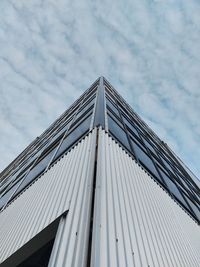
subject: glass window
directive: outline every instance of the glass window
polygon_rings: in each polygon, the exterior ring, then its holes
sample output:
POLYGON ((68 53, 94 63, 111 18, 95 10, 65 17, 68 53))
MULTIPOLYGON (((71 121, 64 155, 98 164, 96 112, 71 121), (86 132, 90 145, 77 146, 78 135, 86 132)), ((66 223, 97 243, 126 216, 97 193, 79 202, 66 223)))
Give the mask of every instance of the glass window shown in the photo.
POLYGON ((113 112, 119 117, 120 117, 118 110, 115 104, 112 102, 107 98, 106 101, 107 106, 108 106, 112 111, 113 112))
POLYGON ((6 183, 1 185, 0 188, 0 198, 2 194, 7 190, 9 190, 10 186, 11 188, 12 182, 15 180, 12 179, 13 177, 14 176, 10 176, 8 180, 7 179, 6 183))
POLYGON ((27 164, 26 164, 21 168, 20 168, 10 177, 8 182, 7 185, 6 184, 4 188, 9 187, 10 187, 11 183, 19 179, 20 179, 20 178, 23 174, 27 170, 34 160, 35 159, 35 155, 34 158, 28 161, 27 164))
POLYGON ((127 127, 127 130, 133 134, 139 139, 140 139, 140 137, 136 128, 135 126, 134 128, 134 123, 132 123, 127 119, 129 118, 126 118, 123 114, 122 118, 123 116, 123 120, 127 127))
POLYGON ((133 147, 136 154, 136 156, 141 163, 156 177, 160 180, 159 174, 158 173, 153 162, 149 156, 136 144, 133 141, 132 143, 133 147))
POLYGON ((10 183, 12 179, 11 179, 8 177, 4 178, 0 183, 0 190, 1 188, 0 193, 1 194, 1 190, 5 187, 10 183))
POLYGON ((89 111, 94 104, 94 99, 93 97, 92 101, 91 101, 87 103, 85 104, 87 105, 82 106, 80 110, 77 115, 76 120, 77 120, 87 111, 89 111))
POLYGON ((69 134, 63 141, 56 155, 56 159, 57 158, 61 155, 74 143, 84 134, 89 130, 90 126, 91 119, 91 115, 88 117, 83 121, 71 132, 69 134))
POLYGON ((117 123, 116 121, 109 116, 108 117, 108 124, 109 130, 123 145, 129 150, 130 150, 130 146, 128 141, 127 136, 125 132, 117 123))
MULTIPOLYGON (((118 106, 120 109, 121 113, 127 114, 127 110, 125 106, 124 108, 123 102, 122 104, 121 102, 118 98, 116 101, 118 105, 118 106)), ((129 115, 130 115, 130 114, 129 113, 129 115)))
MULTIPOLYGON (((43 172, 49 163, 55 153, 55 152, 60 141, 59 139, 55 147, 43 158, 38 162, 36 166, 32 168, 25 179, 16 192, 14 196, 18 194, 29 184, 38 176, 43 172)), ((54 161, 68 149, 72 144, 86 132, 89 128, 91 119, 91 115, 87 118, 78 126, 63 140, 62 144, 56 154, 54 161)))
POLYGON ((18 181, 12 188, 11 186, 11 189, 5 193, 5 194, 1 196, 0 201, 0 209, 5 205, 11 196, 19 185, 19 183, 22 181, 18 181))
POLYGON ((180 192, 178 188, 175 183, 175 182, 172 181, 166 173, 161 170, 160 171, 162 176, 169 190, 176 198, 178 200, 188 209, 189 209, 189 208, 186 202, 180 192))
POLYGON ((171 166, 168 162, 163 156, 162 159, 162 160, 164 164, 165 168, 173 173, 174 173, 174 172, 171 166))
POLYGON ((38 155, 42 153, 44 154, 45 153, 48 151, 50 151, 50 147, 57 142, 59 142, 59 141, 62 137, 64 132, 68 129, 69 123, 67 123, 67 124, 63 126, 63 127, 59 132, 55 133, 55 135, 50 138, 48 143, 44 144, 46 145, 36 154, 38 155))
POLYGON ((182 177, 176 173, 176 175, 178 175, 178 180, 181 187, 184 192, 186 192, 186 191, 190 193, 188 194, 194 194, 196 197, 196 194, 194 190, 193 192, 193 187, 191 186, 186 182, 187 178, 184 178, 182 177))
POLYGON ((15 197, 18 194, 40 174, 44 171, 48 164, 54 154, 57 147, 57 146, 46 155, 43 159, 38 162, 35 167, 32 168, 23 182, 18 189, 15 194, 15 197))
POLYGON ((37 156, 38 155, 34 155, 34 157, 30 159, 27 163, 27 164, 24 165, 22 169, 20 168, 17 172, 12 178, 13 182, 14 181, 21 179, 21 178, 24 174, 25 172, 26 174, 27 168, 28 170, 33 163, 37 156))
POLYGON ((165 169, 165 167, 162 162, 162 161, 158 155, 156 154, 151 153, 151 151, 148 152, 150 153, 152 158, 153 158, 153 160, 156 164, 157 165, 162 169, 166 170, 165 169))
POLYGON ((71 123, 72 119, 71 117, 70 120, 65 121, 57 130, 58 131, 54 132, 54 134, 51 140, 50 139, 51 143, 60 135, 67 130, 67 129, 71 123))
POLYGON ((108 88, 106 85, 105 90, 106 88, 105 92, 106 90, 106 96, 110 97, 111 99, 114 98, 115 98, 115 96, 109 86, 108 88))
POLYGON ((151 145, 150 141, 146 140, 146 138, 142 137, 142 139, 146 147, 151 150, 152 153, 153 151, 153 154, 157 154, 154 149, 152 143, 151 145))
POLYGON ((188 177, 183 176, 179 174, 178 176, 180 180, 184 187, 190 191, 194 192, 195 193, 199 194, 199 191, 196 190, 198 190, 196 186, 195 188, 194 185, 189 181, 188 177))
POLYGON ((196 205, 187 197, 185 196, 192 210, 195 214, 199 221, 200 221, 200 211, 196 205))
POLYGON ((90 96, 94 97, 92 96, 96 96, 97 86, 93 88, 92 91, 88 92, 88 93, 85 100, 86 101, 90 98, 92 97, 90 96))

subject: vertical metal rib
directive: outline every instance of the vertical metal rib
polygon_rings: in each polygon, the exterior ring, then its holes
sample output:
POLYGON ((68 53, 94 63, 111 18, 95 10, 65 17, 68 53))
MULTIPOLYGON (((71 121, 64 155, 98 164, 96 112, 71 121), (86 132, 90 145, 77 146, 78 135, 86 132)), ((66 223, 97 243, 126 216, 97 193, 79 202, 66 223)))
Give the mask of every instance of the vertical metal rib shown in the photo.
POLYGON ((99 141, 97 172, 96 184, 95 205, 92 252, 91 266, 100 267, 116 266, 153 267, 175 267, 179 266, 184 267, 197 267, 200 261, 200 245, 199 241, 200 237, 200 230, 198 225, 188 215, 152 178, 130 157, 126 153, 105 131, 100 130, 99 141))
MULTIPOLYGON (((0 214, 0 265, 16 251, 23 246, 52 222, 68 210, 67 217, 68 220, 67 225, 67 233, 65 233, 66 241, 68 250, 67 254, 70 255, 66 260, 79 261, 87 257, 88 231, 90 223, 90 209, 93 175, 95 153, 96 135, 96 128, 92 133, 91 133, 61 159, 52 167, 21 194, 0 214)), ((81 266, 70 264, 65 266, 81 266)))
POLYGON ((105 129, 105 90, 103 81, 103 77, 100 77, 99 84, 97 91, 97 98, 96 109, 94 123, 93 127, 98 126, 102 126, 103 129, 105 129))

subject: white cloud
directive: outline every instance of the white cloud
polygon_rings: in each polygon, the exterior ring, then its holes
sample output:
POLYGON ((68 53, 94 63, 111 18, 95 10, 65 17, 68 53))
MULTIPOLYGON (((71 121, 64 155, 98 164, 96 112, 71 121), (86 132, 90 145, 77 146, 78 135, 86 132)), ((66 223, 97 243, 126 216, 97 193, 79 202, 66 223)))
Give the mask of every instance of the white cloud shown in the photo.
POLYGON ((38 135, 98 77, 103 74, 134 108, 140 114, 148 121, 160 137, 168 142, 190 167, 200 176, 199 160, 200 128, 199 118, 200 112, 200 77, 199 73, 200 65, 199 45, 200 41, 200 2, 193 0, 188 1, 178 0, 151 0, 116 0, 111 2, 106 0, 97 1, 35 0, 24 1, 2 0, 0 4, 0 95, 0 153, 4 155, 0 162, 0 169, 4 167, 34 138, 38 135))

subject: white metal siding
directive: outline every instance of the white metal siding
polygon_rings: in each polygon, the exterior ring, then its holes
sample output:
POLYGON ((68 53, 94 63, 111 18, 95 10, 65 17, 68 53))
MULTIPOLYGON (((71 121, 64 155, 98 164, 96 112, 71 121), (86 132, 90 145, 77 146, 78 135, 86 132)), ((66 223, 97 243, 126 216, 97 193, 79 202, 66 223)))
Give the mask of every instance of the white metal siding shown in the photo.
MULTIPOLYGON (((92 266, 97 267, 124 267, 196 267, 200 266, 200 228, 189 216, 132 158, 127 155, 123 149, 102 130, 100 130, 98 153, 93 232, 92 243, 92 266)), ((91 133, 23 193, 0 214, 0 262, 2 262, 68 209, 67 218, 62 218, 50 262, 49 267, 71 266, 76 267, 86 266, 91 206, 93 175, 96 141, 96 129, 91 133)))
MULTIPOLYGON (((87 227, 87 223, 89 219, 89 203, 92 190, 95 146, 96 142, 96 130, 95 130, 84 139, 73 149, 52 167, 33 184, 28 188, 0 214, 0 263, 6 259, 26 243, 33 237, 68 209, 69 211, 67 215, 69 229, 68 241, 68 245, 75 250, 75 240, 76 232, 80 224, 84 224, 84 227, 87 227)), ((83 240, 85 238, 84 233, 82 233, 83 240)), ((81 239, 82 244, 85 242, 81 239)))
POLYGON ((103 131, 100 132, 97 174, 95 204, 95 214, 93 230, 92 266, 99 267, 97 266, 105 267, 109 266, 118 267, 128 266, 145 267, 196 267, 200 266, 200 228, 191 218, 131 157, 129 157, 116 142, 103 131))

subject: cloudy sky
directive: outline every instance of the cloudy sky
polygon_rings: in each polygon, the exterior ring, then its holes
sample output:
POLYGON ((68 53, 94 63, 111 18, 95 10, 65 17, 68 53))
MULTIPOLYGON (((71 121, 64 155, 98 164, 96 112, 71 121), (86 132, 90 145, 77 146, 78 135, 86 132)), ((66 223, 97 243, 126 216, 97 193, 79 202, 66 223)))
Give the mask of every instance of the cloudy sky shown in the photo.
POLYGON ((35 137, 39 135, 98 77, 104 75, 119 92, 154 130, 180 157, 196 175, 200 177, 200 56, 200 2, 196 0, 117 0, 107 1, 75 0, 71 1, 65 0, 0 0, 0 7, 0 155, 0 171, 23 150, 35 137))

